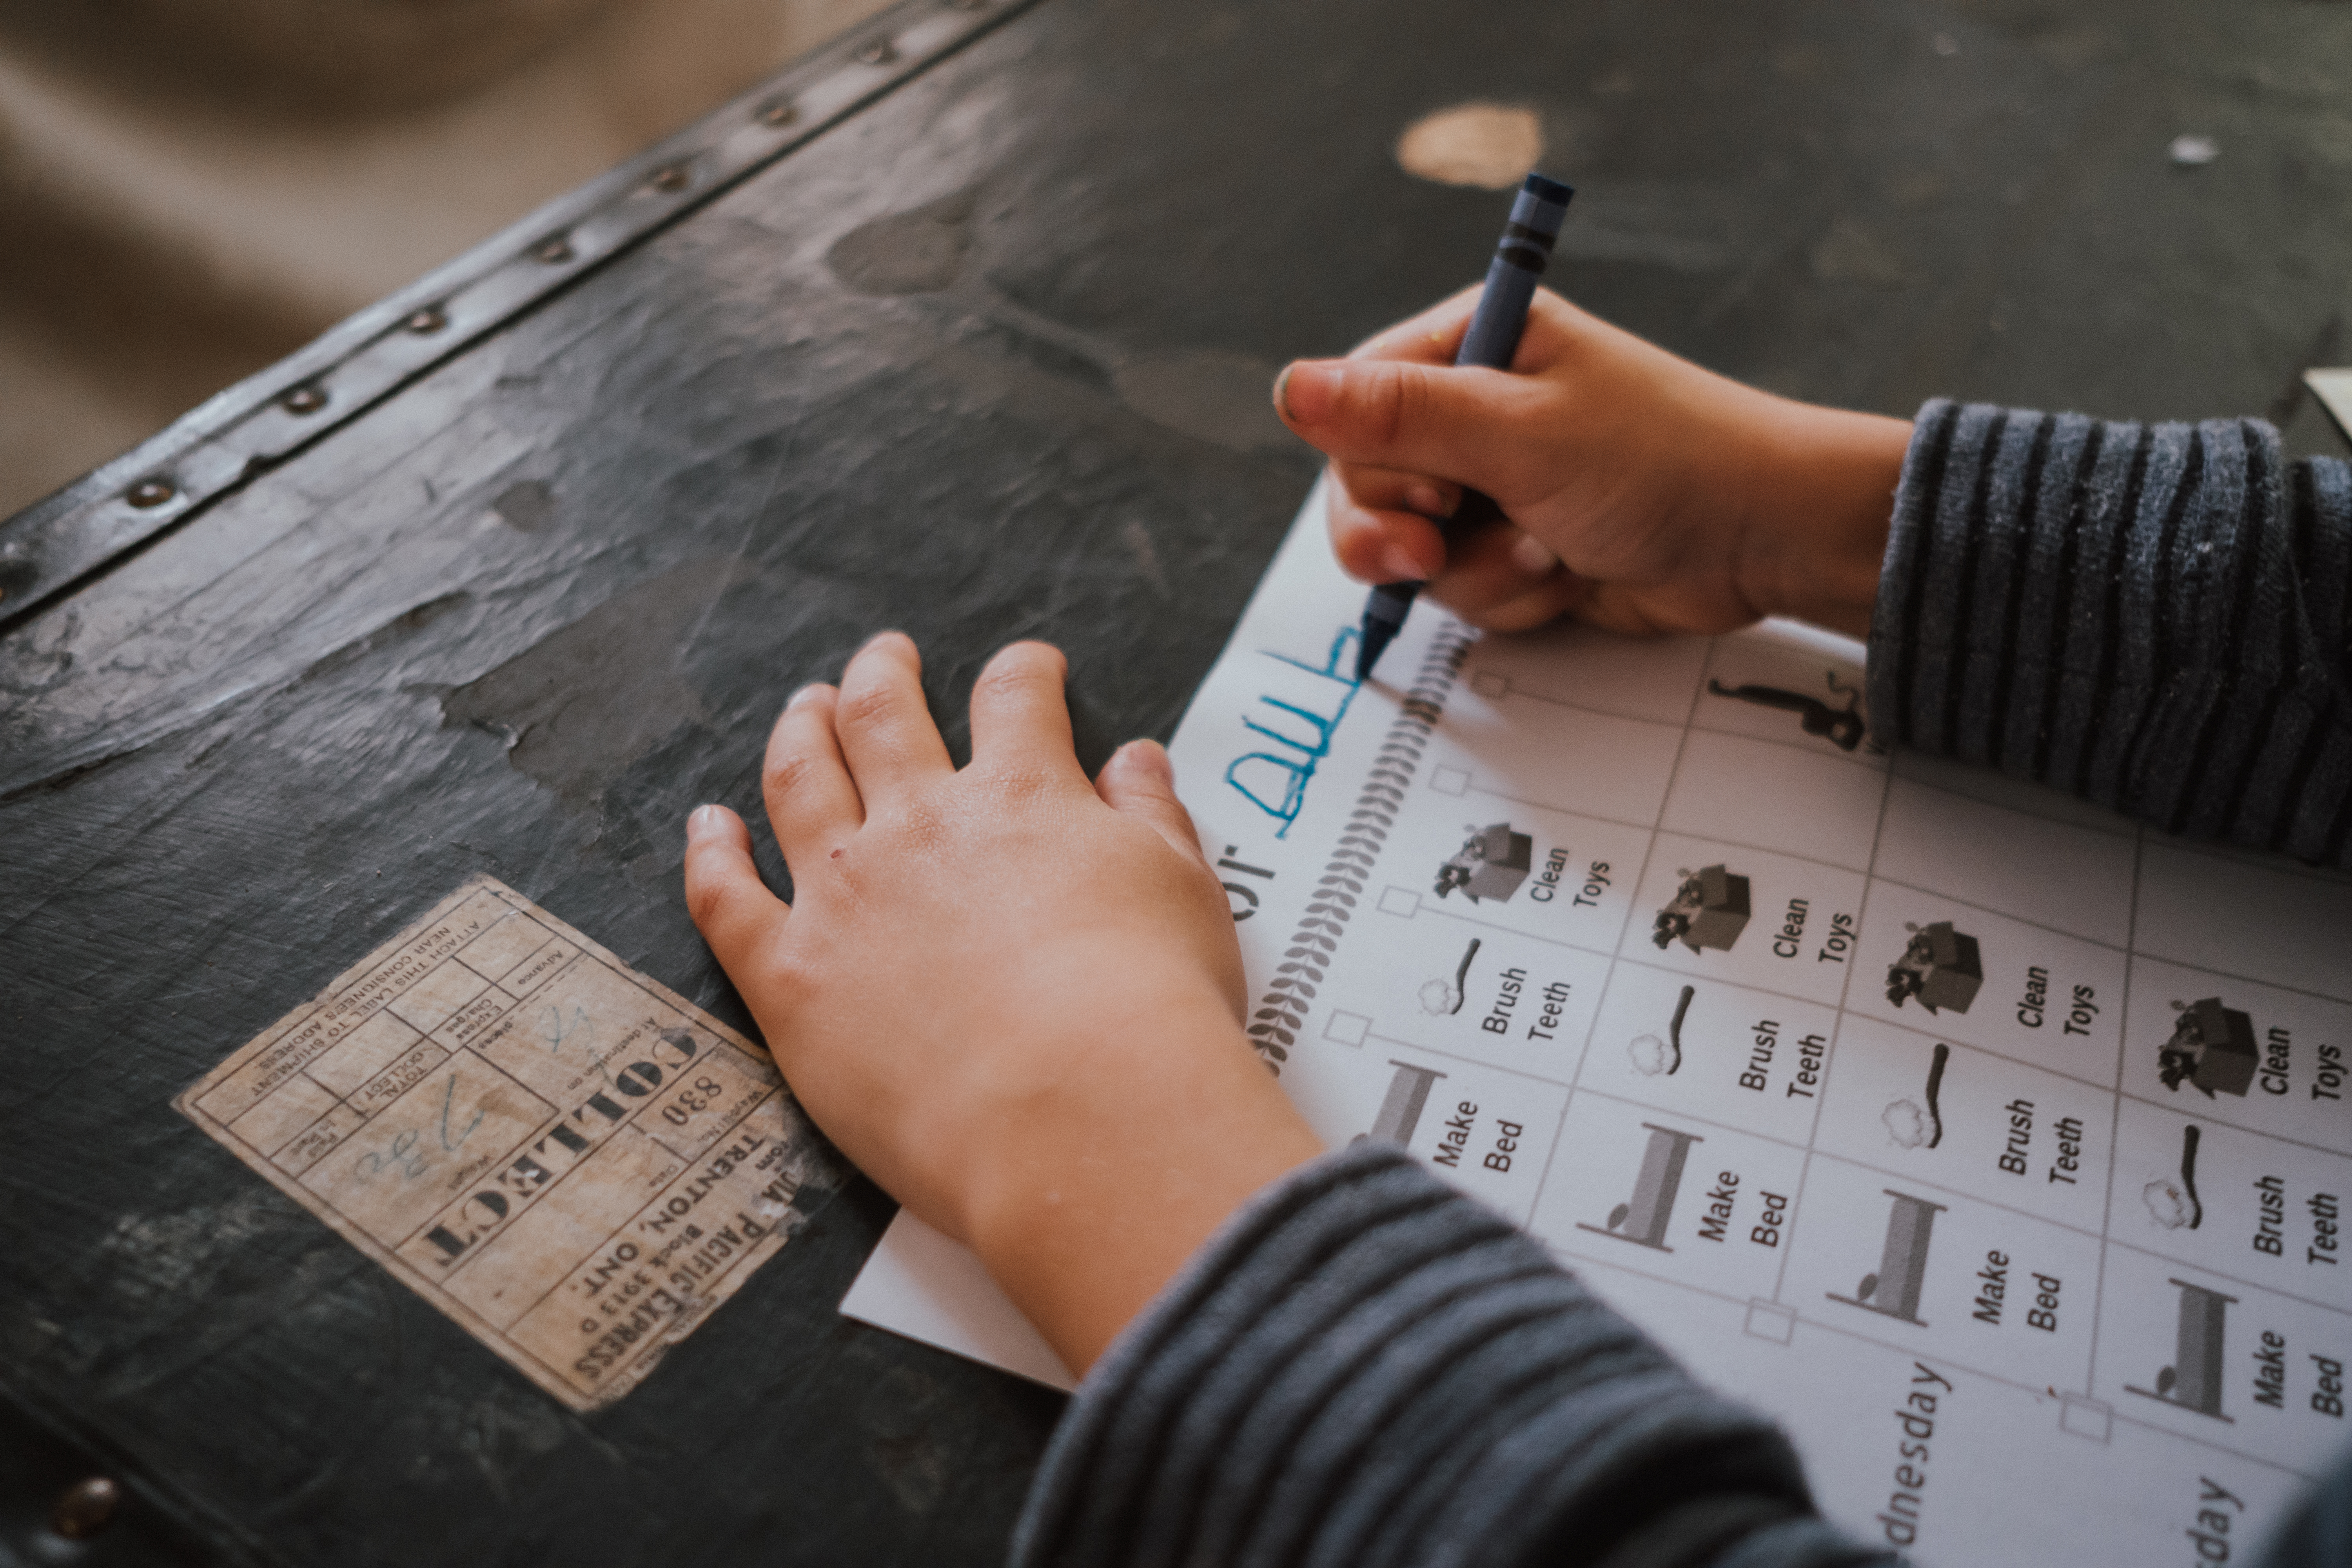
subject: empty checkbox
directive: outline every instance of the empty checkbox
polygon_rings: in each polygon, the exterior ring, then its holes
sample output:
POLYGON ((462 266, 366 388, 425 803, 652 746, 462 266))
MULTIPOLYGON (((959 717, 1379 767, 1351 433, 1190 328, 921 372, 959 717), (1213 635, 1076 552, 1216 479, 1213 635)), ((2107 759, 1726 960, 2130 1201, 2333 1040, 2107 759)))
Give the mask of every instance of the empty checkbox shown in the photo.
POLYGON ((2112 1428, 2112 1409, 2107 1404, 2073 1394, 2062 1396, 2061 1430, 2102 1443, 2109 1443, 2112 1428))
POLYGON ((1749 1302, 1745 1326, 1747 1334, 1783 1345, 1791 1342, 1797 1316, 1792 1309, 1757 1298, 1749 1302))

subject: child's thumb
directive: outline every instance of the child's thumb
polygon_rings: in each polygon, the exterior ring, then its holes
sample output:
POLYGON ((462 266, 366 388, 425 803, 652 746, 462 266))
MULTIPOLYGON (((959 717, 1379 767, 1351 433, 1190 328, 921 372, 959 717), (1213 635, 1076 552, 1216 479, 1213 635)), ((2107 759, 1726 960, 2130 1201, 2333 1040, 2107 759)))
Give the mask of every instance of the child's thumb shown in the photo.
POLYGON ((1170 761, 1164 750, 1154 742, 1136 741, 1122 746, 1103 767, 1097 782, 1097 794, 1118 812, 1144 819, 1181 854, 1206 864, 1192 818, 1177 796, 1170 761))
POLYGON ((688 910, 724 970, 740 976, 744 965, 751 964, 790 910, 766 888, 751 858, 750 834, 740 817, 727 807, 707 805, 697 808, 688 817, 684 872, 688 910))
POLYGON ((1502 372, 1379 360, 1296 361, 1279 374, 1274 387, 1275 407, 1293 432, 1338 461, 1423 474, 1478 485, 1497 450, 1514 379, 1502 372))

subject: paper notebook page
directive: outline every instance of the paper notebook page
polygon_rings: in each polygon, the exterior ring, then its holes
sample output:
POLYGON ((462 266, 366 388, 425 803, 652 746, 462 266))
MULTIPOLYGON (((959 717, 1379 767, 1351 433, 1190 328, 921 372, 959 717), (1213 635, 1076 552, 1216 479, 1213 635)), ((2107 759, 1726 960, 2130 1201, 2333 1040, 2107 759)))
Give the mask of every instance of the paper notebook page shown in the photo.
MULTIPOLYGON (((1874 751, 1863 733, 1859 648, 1780 625, 1726 637, 1633 642, 1572 628, 1483 641, 1424 605, 1367 687, 1349 679, 1360 592, 1331 566, 1312 497, 1171 746, 1181 788, 1233 898, 1251 985, 1250 1034, 1326 1142, 1387 1138, 1518 1221, 1707 1381, 1769 1411, 1791 1432, 1830 1517, 1926 1564, 2166 1561, 2225 1539, 2245 1552, 2341 1442, 2352 1307, 2336 1246, 2352 1164, 2343 1056, 2352 1042, 2352 879, 2171 840, 2076 800, 1979 770, 1874 751)), ((854 1314, 925 1338, 908 1298, 860 1284, 854 1314)), ((1006 1365, 1013 1352, 969 1334, 956 1348, 1006 1365)))

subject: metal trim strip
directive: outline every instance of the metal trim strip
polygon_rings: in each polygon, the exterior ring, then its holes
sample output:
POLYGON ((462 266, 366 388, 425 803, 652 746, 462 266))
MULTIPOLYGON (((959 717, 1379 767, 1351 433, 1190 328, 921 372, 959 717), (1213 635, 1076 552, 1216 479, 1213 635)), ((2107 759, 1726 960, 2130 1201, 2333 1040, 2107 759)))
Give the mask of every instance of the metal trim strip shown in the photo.
POLYGON ((0 523, 0 634, 154 541, 569 285, 830 130, 1039 0, 906 0, 783 69, 676 135, 537 210, 417 281, 342 321, 300 350, 210 398, 152 437, 0 523))

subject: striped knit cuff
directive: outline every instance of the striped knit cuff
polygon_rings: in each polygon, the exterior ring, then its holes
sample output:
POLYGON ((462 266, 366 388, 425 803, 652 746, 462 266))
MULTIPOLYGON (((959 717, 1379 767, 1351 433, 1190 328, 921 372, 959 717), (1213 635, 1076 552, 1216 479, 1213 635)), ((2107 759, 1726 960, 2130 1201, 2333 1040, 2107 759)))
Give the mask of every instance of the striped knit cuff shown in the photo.
POLYGON ((2347 697, 2346 586, 2352 569, 2352 478, 2339 462, 2282 464, 2276 431, 2256 419, 2144 426, 1935 401, 1921 409, 1902 479, 1870 638, 1870 705, 1877 738, 2051 784, 2181 834, 2215 837, 2342 864, 2352 815, 2352 710, 2347 697))
POLYGON ((1600 1561, 1613 1545, 1651 1564, 1712 1562, 1731 1545, 1775 1543, 1759 1563, 1863 1561, 1813 1516, 1793 1454, 1768 1424, 1706 1392, 1506 1220, 1452 1190, 1391 1146, 1366 1142, 1316 1162, 1270 1186, 1235 1216, 1110 1350, 1080 1388, 1047 1453, 1013 1542, 1014 1564, 1511 1563, 1543 1558, 1573 1541, 1577 1560, 1600 1561))

